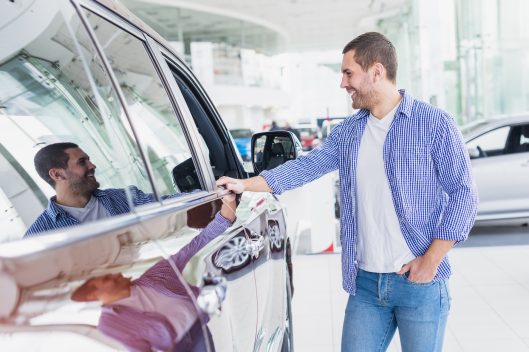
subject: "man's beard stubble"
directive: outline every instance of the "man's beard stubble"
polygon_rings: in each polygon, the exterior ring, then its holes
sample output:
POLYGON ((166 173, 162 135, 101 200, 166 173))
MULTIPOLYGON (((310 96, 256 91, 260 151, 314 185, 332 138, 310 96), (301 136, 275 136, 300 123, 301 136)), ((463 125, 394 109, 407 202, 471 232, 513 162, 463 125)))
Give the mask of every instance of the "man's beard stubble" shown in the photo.
POLYGON ((71 181, 70 184, 70 188, 73 193, 86 195, 84 194, 90 194, 94 192, 95 190, 99 188, 100 184, 97 180, 91 178, 86 176, 82 178, 75 178, 77 179, 71 181))

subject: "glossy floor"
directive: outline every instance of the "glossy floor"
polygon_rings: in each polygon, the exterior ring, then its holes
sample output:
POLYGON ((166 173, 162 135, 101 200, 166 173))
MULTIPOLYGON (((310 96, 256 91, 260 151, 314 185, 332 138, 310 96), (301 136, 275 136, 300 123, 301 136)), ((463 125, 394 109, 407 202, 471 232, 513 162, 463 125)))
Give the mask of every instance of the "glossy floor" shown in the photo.
MULTIPOLYGON (((466 245, 452 250, 450 257, 454 270, 450 285, 453 300, 446 333, 444 351, 450 352, 529 351, 529 268, 527 264, 529 256, 529 229, 519 228, 500 234, 494 234, 489 230, 473 235, 466 245)), ((319 351, 339 352, 344 308, 348 297, 341 287, 341 271, 340 254, 323 254, 321 255, 297 255, 294 259, 295 276, 294 274, 295 290, 293 305, 295 344, 295 351, 313 352, 319 351)), ((397 333, 388 351, 393 352, 401 351, 397 333)))

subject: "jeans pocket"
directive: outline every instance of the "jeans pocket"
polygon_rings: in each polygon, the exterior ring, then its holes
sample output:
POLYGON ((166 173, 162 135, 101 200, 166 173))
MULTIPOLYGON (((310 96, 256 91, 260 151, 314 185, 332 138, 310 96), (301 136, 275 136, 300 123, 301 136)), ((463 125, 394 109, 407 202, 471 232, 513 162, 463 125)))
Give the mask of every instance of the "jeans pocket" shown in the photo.
POLYGON ((433 284, 433 281, 432 281, 425 283, 420 283, 412 281, 409 278, 409 271, 407 272, 405 272, 402 276, 406 282, 412 285, 419 286, 429 286, 433 284))

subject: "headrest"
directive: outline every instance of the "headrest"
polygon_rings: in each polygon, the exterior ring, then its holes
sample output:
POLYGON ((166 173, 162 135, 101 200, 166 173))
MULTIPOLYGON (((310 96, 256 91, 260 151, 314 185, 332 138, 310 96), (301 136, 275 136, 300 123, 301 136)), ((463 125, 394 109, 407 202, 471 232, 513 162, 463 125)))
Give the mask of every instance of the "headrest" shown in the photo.
POLYGON ((283 155, 284 153, 284 149, 282 143, 274 143, 272 146, 272 154, 275 155, 283 155))

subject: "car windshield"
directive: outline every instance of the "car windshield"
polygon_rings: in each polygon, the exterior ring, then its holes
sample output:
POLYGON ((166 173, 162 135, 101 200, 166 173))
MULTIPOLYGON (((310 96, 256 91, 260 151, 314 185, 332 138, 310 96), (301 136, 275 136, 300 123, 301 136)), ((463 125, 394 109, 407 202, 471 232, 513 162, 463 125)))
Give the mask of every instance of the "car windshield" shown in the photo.
POLYGON ((250 129, 232 129, 234 130, 230 130, 230 132, 233 138, 237 139, 240 138, 251 138, 251 137, 253 133, 250 129))

